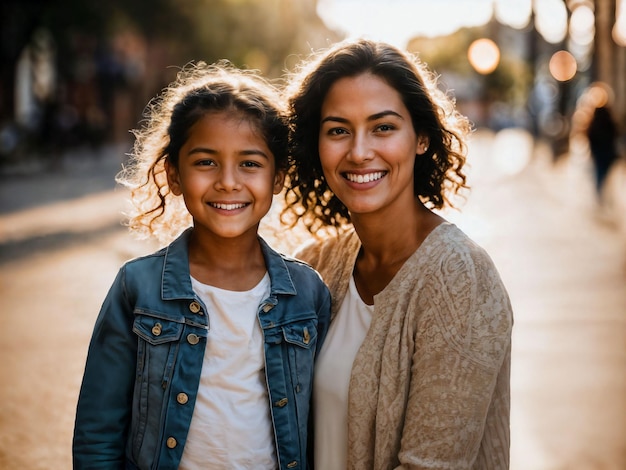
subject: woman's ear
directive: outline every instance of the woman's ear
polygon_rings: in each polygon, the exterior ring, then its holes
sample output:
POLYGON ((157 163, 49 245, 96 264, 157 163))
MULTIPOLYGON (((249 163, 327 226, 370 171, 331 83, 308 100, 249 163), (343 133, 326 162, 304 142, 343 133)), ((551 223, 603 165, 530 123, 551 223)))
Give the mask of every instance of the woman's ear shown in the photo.
POLYGON ((420 135, 417 139, 416 154, 421 155, 423 155, 428 150, 429 144, 429 140, 428 136, 424 135, 420 135))
POLYGON ((285 178, 286 174, 286 170, 278 170, 275 175, 274 180, 273 194, 277 195, 278 194, 283 190, 284 186, 285 178))
POLYGON ((170 163, 169 159, 166 159, 165 164, 165 170, 166 172, 168 185, 172 193, 176 196, 180 196, 182 193, 180 181, 180 176, 178 170, 175 166, 170 163))

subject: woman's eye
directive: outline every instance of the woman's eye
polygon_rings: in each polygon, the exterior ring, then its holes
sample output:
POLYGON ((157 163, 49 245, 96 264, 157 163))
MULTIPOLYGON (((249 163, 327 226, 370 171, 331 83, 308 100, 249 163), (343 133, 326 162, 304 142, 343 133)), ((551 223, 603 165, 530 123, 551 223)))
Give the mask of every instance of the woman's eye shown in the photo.
POLYGON ((345 129, 341 128, 330 128, 327 133, 332 136, 337 135, 342 135, 347 134, 347 131, 345 129))
POLYGON ((377 127, 377 130, 385 132, 388 131, 394 130, 395 128, 394 126, 387 124, 382 124, 377 127))

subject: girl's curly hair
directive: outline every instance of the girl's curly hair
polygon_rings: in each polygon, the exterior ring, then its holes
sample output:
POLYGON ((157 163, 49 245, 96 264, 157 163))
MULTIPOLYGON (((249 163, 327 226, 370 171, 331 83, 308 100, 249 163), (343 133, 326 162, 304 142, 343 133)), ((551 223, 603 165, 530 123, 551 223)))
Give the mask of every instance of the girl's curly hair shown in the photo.
POLYGON ((207 113, 225 111, 239 114, 253 123, 274 155, 276 170, 286 170, 289 161, 288 152, 288 128, 279 90, 255 71, 238 69, 228 61, 224 60, 211 65, 201 62, 188 64, 180 70, 175 81, 149 103, 144 114, 146 119, 142 128, 134 131, 135 141, 128 165, 117 176, 117 181, 131 190, 132 209, 128 215, 128 224, 131 230, 144 237, 153 236, 164 243, 191 224, 191 218, 181 198, 174 197, 168 185, 165 167, 165 161, 177 167, 180 150, 188 138, 191 127, 207 113))
POLYGON ((439 209, 452 204, 450 197, 467 186, 463 168, 467 150, 465 139, 472 130, 468 119, 456 110, 454 99, 437 87, 437 77, 422 64, 416 56, 384 43, 362 39, 338 43, 322 52, 315 53, 301 64, 289 80, 286 90, 290 131, 290 153, 293 163, 289 170, 285 195, 286 204, 280 219, 292 226, 301 221, 311 233, 331 229, 341 231, 351 220, 346 207, 332 192, 323 175, 318 147, 322 103, 331 86, 339 79, 369 73, 381 78, 398 92, 410 114, 416 134, 427 136, 429 140, 428 150, 424 155, 416 156, 414 171, 415 196, 429 207, 439 209))

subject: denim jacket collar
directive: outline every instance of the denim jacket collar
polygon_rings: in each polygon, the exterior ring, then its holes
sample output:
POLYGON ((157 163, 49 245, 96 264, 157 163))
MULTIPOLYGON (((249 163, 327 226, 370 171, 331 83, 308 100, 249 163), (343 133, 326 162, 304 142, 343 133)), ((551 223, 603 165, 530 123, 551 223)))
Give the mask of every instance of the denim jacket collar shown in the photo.
MULTIPOLYGON (((190 276, 188 256, 188 243, 192 228, 185 231, 165 249, 165 256, 162 277, 162 287, 161 294, 163 300, 190 298, 194 297, 190 276)), ((282 256, 274 250, 259 236, 259 240, 271 283, 271 295, 272 299, 278 295, 296 295, 297 292, 286 264, 282 256)))

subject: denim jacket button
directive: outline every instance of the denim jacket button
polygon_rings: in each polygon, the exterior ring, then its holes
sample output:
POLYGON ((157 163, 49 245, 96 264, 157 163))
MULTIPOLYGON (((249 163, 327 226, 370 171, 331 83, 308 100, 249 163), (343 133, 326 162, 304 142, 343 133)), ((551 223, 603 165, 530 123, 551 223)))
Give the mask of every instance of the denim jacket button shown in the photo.
POLYGON ((283 407, 288 404, 288 400, 287 398, 283 398, 275 402, 275 406, 282 407, 283 407))
POLYGON ((266 313, 270 311, 273 307, 273 305, 269 304, 265 304, 262 308, 263 312, 266 313))
POLYGON ((194 345, 198 344, 199 340, 199 339, 198 335, 192 333, 188 335, 187 338, 188 343, 194 345))
POLYGON ((175 438, 171 437, 169 437, 166 442, 167 447, 171 449, 175 448, 177 446, 177 442, 175 438))
POLYGON ((298 466, 298 462, 296 461, 292 461, 287 464, 287 468, 296 468, 294 467, 298 466))
POLYGON ((201 309, 201 307, 199 303, 195 301, 194 301, 189 304, 189 309, 192 313, 201 314, 202 314, 201 309))
POLYGON ((162 326, 160 323, 156 323, 151 330, 151 331, 154 336, 158 336, 161 334, 162 330, 162 326))
POLYGON ((188 395, 185 393, 182 392, 178 394, 176 398, 178 403, 183 405, 187 403, 188 401, 188 395))

